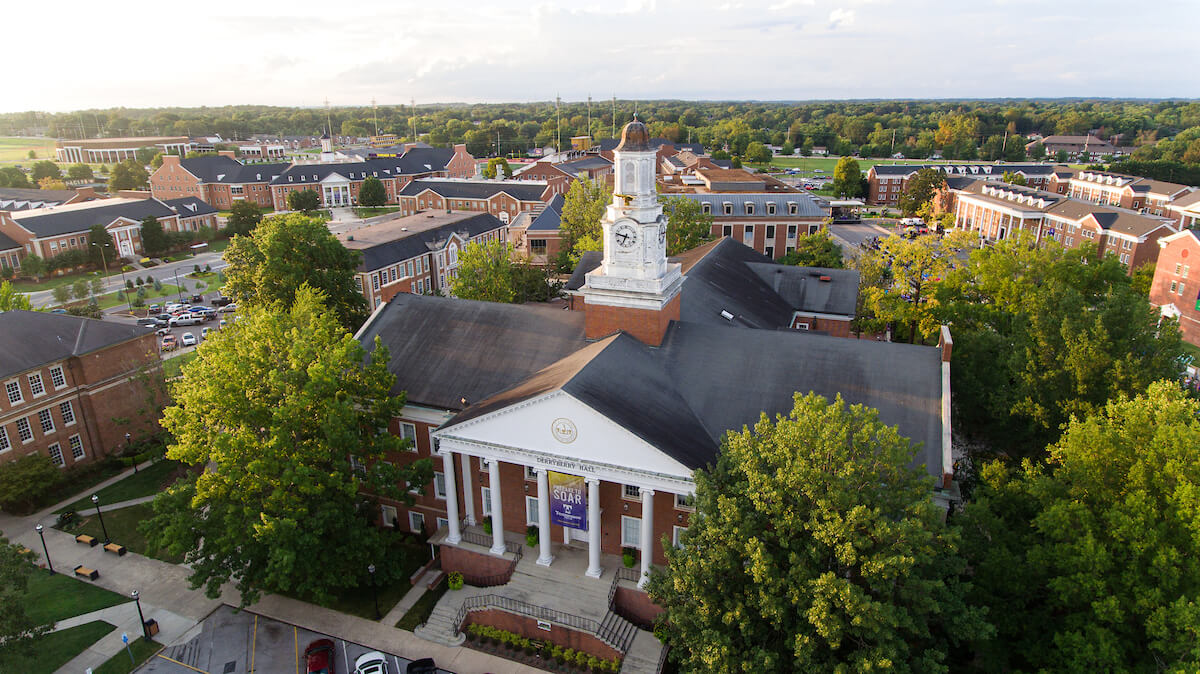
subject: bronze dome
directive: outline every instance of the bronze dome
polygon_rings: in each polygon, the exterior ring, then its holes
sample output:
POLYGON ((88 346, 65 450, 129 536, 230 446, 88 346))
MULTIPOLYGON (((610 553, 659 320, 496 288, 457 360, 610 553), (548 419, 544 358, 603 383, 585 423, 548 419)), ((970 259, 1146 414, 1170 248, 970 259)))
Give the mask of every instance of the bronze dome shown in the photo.
POLYGON ((650 144, 650 137, 647 127, 635 117, 635 119, 624 126, 622 130, 620 144, 616 147, 616 151, 633 151, 637 152, 646 151, 653 151, 654 149, 650 144))

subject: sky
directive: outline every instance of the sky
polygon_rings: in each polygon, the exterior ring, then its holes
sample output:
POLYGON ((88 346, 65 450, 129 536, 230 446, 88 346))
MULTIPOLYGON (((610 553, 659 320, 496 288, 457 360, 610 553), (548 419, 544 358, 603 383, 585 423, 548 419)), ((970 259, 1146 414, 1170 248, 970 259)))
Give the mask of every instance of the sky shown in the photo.
POLYGON ((484 0, 229 1, 85 3, 69 2, 16 2, 6 5, 4 40, 11 67, 25 70, 0 97, 0 111, 247 104, 321 106, 326 98, 333 106, 450 102, 508 102, 601 99, 784 100, 894 98, 1083 97, 1200 98, 1200 42, 1193 33, 1200 20, 1200 0, 827 0, 591 0, 587 2, 484 0))

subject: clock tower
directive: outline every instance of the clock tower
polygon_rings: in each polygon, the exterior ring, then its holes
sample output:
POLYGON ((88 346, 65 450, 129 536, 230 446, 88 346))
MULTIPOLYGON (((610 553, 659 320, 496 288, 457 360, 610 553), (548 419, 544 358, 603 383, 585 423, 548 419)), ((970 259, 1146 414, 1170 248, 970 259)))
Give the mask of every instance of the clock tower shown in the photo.
POLYGON ((601 220, 604 254, 602 264, 586 277, 586 284, 581 288, 586 310, 586 336, 591 339, 601 338, 622 330, 652 346, 660 345, 670 321, 680 319, 679 293, 682 282, 679 264, 668 263, 666 252, 666 219, 655 188, 657 151, 651 144, 646 126, 635 118, 623 128, 620 143, 614 150, 615 181, 613 199, 601 220))

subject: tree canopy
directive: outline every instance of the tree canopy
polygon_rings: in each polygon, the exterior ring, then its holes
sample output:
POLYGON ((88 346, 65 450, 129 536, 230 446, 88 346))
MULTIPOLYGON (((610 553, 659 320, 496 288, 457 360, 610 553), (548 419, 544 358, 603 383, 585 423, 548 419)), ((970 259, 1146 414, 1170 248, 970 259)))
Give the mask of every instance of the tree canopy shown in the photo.
POLYGON ((152 257, 157 257, 169 250, 171 243, 170 238, 156 217, 148 215, 141 223, 141 236, 143 249, 146 255, 152 257))
POLYGON ((297 290, 293 304, 252 305, 239 309, 241 319, 208 339, 171 388, 174 405, 164 410, 163 425, 173 437, 166 456, 206 470, 197 477, 180 481, 155 499, 155 516, 140 526, 152 544, 184 554, 192 570, 190 582, 215 598, 224 582, 235 582, 244 604, 253 603, 261 592, 282 592, 318 602, 360 581, 368 564, 377 563, 385 581, 398 564, 381 564, 391 533, 372 525, 377 508, 365 493, 412 503, 407 486, 423 489, 433 476, 428 458, 401 466, 394 456, 409 444, 387 430, 405 401, 389 392, 396 378, 388 371, 389 352, 378 340, 370 357, 324 305, 322 294, 306 286, 297 290))
POLYGON ((857 160, 851 157, 842 157, 835 166, 833 174, 832 188, 835 195, 853 198, 865 195, 865 180, 857 160))
POLYGON ((302 190, 293 190, 288 192, 287 199, 287 205, 290 210, 296 211, 300 211, 307 214, 317 210, 320 206, 320 198, 316 191, 309 189, 302 190))
POLYGON ((499 241, 467 244, 460 253, 458 272, 450 281, 451 292, 458 298, 507 303, 522 303, 532 301, 547 301, 559 295, 563 283, 551 279, 548 270, 532 266, 523 261, 512 261, 512 245, 499 241))
POLYGON ((381 180, 376 177, 372 176, 365 179, 359 189, 358 198, 359 204, 366 207, 379 207, 384 205, 387 200, 386 190, 381 180))
POLYGON ((665 214, 668 218, 667 233, 667 255, 677 255, 713 239, 712 228, 713 218, 711 214, 704 213, 700 202, 685 196, 673 196, 662 199, 665 214))
POLYGON ((1050 447, 1047 460, 1010 467, 997 462, 987 466, 963 514, 964 551, 975 571, 972 599, 989 606, 997 635, 979 652, 989 671, 1196 671, 1200 664, 1200 558, 1195 553, 1200 534, 1200 405, 1172 382, 1158 382, 1134 399, 1118 397, 1087 418, 1072 418, 1060 441, 1050 447))
POLYGON ((109 175, 108 187, 110 191, 146 189, 148 183, 149 175, 144 166, 133 159, 129 159, 114 165, 109 175))
POLYGON ((791 413, 771 419, 764 414, 753 428, 727 434, 713 469, 696 471, 696 512, 677 549, 667 545, 668 569, 653 575, 647 591, 664 608, 672 654, 686 671, 853 671, 948 672, 951 652, 991 633, 981 610, 966 605, 965 565, 958 555, 959 534, 943 522, 943 510, 931 500, 932 479, 922 469, 909 467, 916 450, 909 440, 879 421, 877 411, 838 399, 830 403, 818 395, 796 395, 791 413))
POLYGON ((586 237, 599 241, 602 235, 601 220, 607 206, 611 201, 612 194, 604 182, 594 182, 586 177, 582 177, 572 183, 565 197, 561 218, 560 230, 562 237, 562 254, 564 258, 576 253, 575 248, 577 242, 586 237))
POLYGON ((779 261, 783 264, 801 266, 831 268, 844 268, 844 263, 842 249, 834 240, 827 227, 823 225, 818 231, 812 234, 805 234, 797 236, 795 248, 783 256, 779 261))
POLYGON ((909 217, 920 215, 925 216, 930 215, 931 203, 936 192, 945 187, 945 176, 940 170, 928 168, 921 168, 906 183, 898 201, 898 205, 904 216, 909 217))
POLYGON ((34 554, 0 536, 0 605, 5 607, 0 613, 0 661, 16 656, 25 656, 33 653, 37 638, 49 631, 49 625, 39 625, 30 617, 28 609, 31 599, 27 591, 29 576, 38 571, 32 562, 34 554))
POLYGON ((226 281, 223 291, 225 295, 236 299, 239 303, 266 305, 278 302, 286 306, 292 302, 301 286, 307 284, 321 291, 333 312, 346 330, 355 331, 366 317, 366 301, 353 280, 360 256, 359 252, 346 249, 328 229, 321 219, 297 214, 287 214, 264 218, 250 237, 234 237, 224 255, 228 265, 225 271, 226 281))
POLYGON ((500 172, 507 178, 511 178, 513 174, 512 168, 504 157, 493 157, 487 161, 486 165, 482 170, 483 177, 490 179, 495 179, 500 172))
POLYGON ((252 233, 262 219, 262 210, 253 202, 245 200, 240 200, 233 203, 230 214, 226 220, 226 234, 230 236, 238 235, 247 236, 252 233))
POLYGON ((19 168, 10 166, 0 168, 0 187, 17 188, 21 188, 28 189, 33 187, 24 171, 19 168))
POLYGON ((94 179, 94 173, 90 166, 86 164, 74 164, 68 167, 67 174, 68 178, 72 180, 84 180, 89 181, 94 179))
POLYGON ((9 280, 0 281, 0 311, 19 310, 31 310, 31 307, 28 295, 17 292, 9 280))

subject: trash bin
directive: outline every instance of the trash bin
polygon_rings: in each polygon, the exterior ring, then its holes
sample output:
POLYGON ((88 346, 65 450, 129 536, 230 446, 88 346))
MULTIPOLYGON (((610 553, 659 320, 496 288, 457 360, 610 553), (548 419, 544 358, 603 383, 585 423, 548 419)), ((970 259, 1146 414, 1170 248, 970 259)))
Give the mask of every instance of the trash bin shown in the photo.
POLYGON ((152 637, 158 634, 159 630, 159 627, 155 619, 151 619, 146 621, 145 622, 145 633, 148 634, 152 637))

